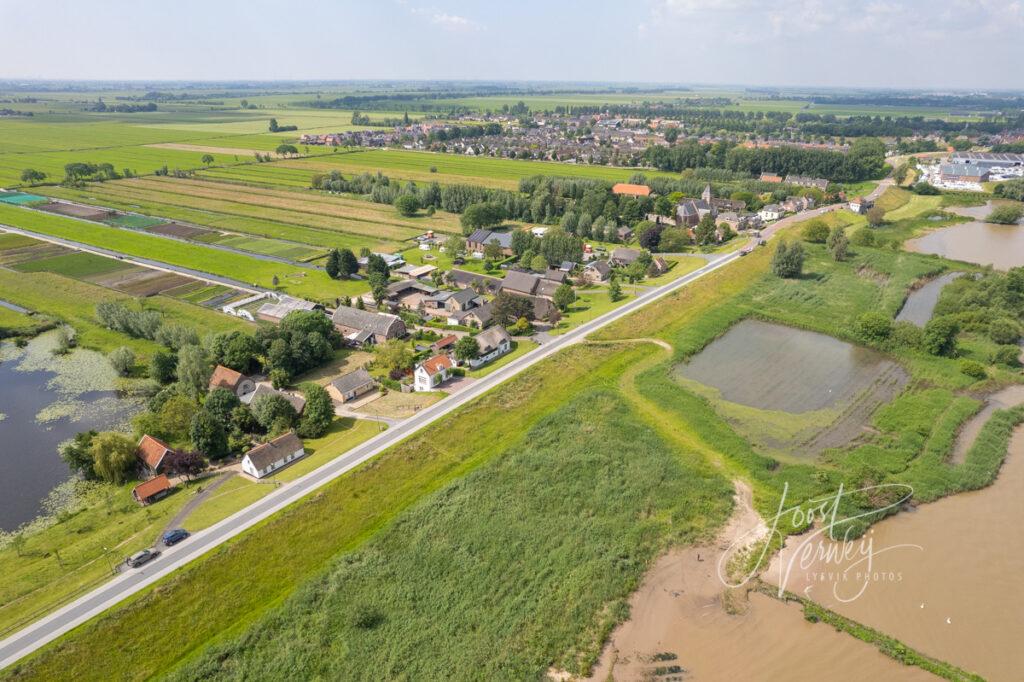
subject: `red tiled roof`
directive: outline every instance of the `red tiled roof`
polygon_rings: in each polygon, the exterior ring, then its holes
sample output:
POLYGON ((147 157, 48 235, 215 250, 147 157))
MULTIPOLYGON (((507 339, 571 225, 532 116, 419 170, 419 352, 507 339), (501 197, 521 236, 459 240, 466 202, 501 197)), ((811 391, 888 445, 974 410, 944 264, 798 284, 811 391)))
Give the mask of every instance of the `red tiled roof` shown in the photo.
POLYGON ((422 365, 429 375, 434 375, 445 369, 450 369, 454 366, 451 360, 447 355, 437 355, 423 362, 422 365))
POLYGON ((649 196, 651 192, 651 188, 645 185, 623 183, 618 183, 613 186, 612 190, 613 194, 623 194, 637 196, 649 196))
POLYGON ((158 439, 148 435, 144 435, 140 441, 135 454, 151 469, 155 470, 159 467, 162 460, 171 450, 170 446, 158 439))
POLYGON ((234 391, 243 377, 241 373, 218 364, 211 377, 209 384, 209 389, 212 390, 216 388, 224 388, 234 391))
POLYGON ((453 345, 457 342, 459 337, 455 335, 449 335, 435 342, 434 347, 438 349, 444 348, 453 345))
POLYGON ((154 495, 171 488, 169 480, 165 474, 162 474, 140 484, 133 489, 133 496, 138 500, 143 501, 154 495))

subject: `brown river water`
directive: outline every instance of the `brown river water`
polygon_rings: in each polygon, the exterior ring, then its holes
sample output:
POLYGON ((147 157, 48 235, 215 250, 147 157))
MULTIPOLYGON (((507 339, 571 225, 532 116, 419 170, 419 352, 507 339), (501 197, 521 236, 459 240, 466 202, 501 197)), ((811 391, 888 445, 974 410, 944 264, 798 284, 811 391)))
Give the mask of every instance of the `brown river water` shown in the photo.
POLYGON ((619 682, 654 679, 774 681, 828 680, 838 682, 869 680, 935 680, 933 676, 917 668, 905 666, 882 654, 874 647, 823 624, 812 624, 804 619, 799 604, 785 604, 761 593, 750 593, 741 615, 728 614, 722 605, 723 584, 719 578, 717 562, 725 547, 756 527, 764 532, 764 524, 750 506, 750 490, 738 485, 737 511, 715 545, 675 550, 659 559, 631 600, 631 618, 615 631, 590 679, 596 682, 609 679, 610 674, 619 682), (682 671, 667 669, 677 665, 682 671))
POLYGON ((923 236, 905 242, 907 250, 938 255, 955 260, 991 266, 997 269, 1004 270, 1024 265, 1024 225, 999 225, 986 223, 981 220, 990 213, 994 205, 990 202, 984 206, 970 207, 954 207, 947 210, 959 215, 974 218, 974 221, 938 229, 923 236))
MULTIPOLYGON (((1006 460, 994 485, 982 490, 955 495, 899 514, 875 525, 868 535, 873 548, 873 565, 868 572, 863 564, 850 568, 856 559, 833 561, 814 560, 805 569, 795 560, 785 588, 793 592, 804 593, 828 608, 900 639, 916 649, 979 674, 991 681, 1024 679, 1024 590, 1021 586, 1024 564, 1024 427, 1014 434, 1006 460), (863 593, 851 599, 863 586, 863 593)), ((796 556, 801 538, 791 538, 764 578, 778 584, 780 569, 796 556)))

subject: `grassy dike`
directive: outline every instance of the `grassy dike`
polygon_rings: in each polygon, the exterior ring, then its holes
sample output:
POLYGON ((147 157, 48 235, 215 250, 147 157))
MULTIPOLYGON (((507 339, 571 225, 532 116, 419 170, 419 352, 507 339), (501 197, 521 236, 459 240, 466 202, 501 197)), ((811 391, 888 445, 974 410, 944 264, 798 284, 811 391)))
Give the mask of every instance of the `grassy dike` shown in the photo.
POLYGON ((339 554, 357 549, 409 507, 520 442, 532 425, 580 391, 612 383, 625 366, 636 360, 639 350, 599 349, 576 347, 525 373, 304 500, 63 638, 6 672, 10 679, 142 679, 168 671, 212 645, 228 641, 280 604, 307 580, 324 572, 339 554))

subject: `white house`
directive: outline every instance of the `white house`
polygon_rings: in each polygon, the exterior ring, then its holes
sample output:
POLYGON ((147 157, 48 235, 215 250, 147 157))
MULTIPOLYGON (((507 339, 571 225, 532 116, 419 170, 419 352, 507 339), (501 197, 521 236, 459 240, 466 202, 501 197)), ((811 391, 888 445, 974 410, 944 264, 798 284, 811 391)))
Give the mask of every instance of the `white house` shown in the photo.
POLYGON ((848 206, 851 211, 858 214, 864 214, 873 206, 873 202, 865 197, 859 197, 849 201, 848 206))
POLYGON ((433 390, 449 378, 454 365, 451 359, 446 355, 437 355, 416 366, 414 374, 414 390, 420 392, 433 390))
POLYGON ((511 338, 507 331, 501 326, 495 326, 475 336, 479 348, 479 353, 477 358, 469 360, 469 365, 473 368, 479 367, 511 351, 511 338))
POLYGON ((761 220, 765 222, 773 221, 782 218, 783 214, 783 210, 781 206, 777 204, 770 204, 765 206, 759 211, 758 215, 761 220))
POLYGON ((278 469, 304 456, 305 454, 303 443, 294 432, 288 432, 268 442, 257 446, 246 453, 242 460, 242 470, 253 477, 259 479, 271 474, 278 469))

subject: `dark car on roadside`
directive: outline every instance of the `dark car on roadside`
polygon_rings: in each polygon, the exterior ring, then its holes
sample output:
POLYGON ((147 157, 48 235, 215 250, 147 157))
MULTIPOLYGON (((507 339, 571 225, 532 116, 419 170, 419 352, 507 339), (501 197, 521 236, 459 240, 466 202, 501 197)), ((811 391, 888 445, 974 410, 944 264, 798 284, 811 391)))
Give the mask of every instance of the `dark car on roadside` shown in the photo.
POLYGON ((163 534, 162 539, 163 543, 167 546, 171 546, 189 537, 190 533, 188 531, 179 528, 168 531, 163 534))
POLYGON ((154 552, 148 549, 144 549, 126 558, 125 563, 132 568, 137 568, 156 558, 159 554, 159 552, 154 552))

